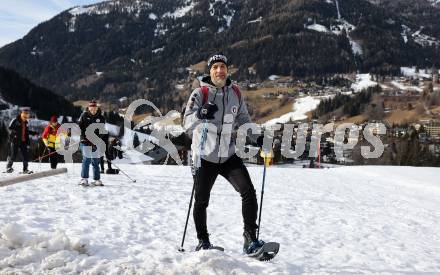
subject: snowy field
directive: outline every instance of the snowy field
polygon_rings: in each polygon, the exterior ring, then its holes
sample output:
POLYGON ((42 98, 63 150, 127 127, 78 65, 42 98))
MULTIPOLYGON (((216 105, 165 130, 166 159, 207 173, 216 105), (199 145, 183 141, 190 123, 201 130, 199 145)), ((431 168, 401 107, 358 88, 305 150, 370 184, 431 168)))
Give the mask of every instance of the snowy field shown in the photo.
MULTIPOLYGON (((419 274, 423 272, 440 273, 440 168, 385 167, 342 167, 327 169, 268 168, 263 210, 261 239, 281 242, 280 252, 272 262, 258 262, 241 254, 242 226, 240 197, 224 179, 218 179, 213 189, 208 216, 208 225, 213 243, 224 247, 226 252, 210 251, 182 253, 178 252, 192 186, 192 178, 188 167, 164 166, 120 165, 138 181, 134 184, 122 175, 103 175, 104 187, 85 188, 78 186, 79 164, 67 164, 68 174, 51 177, 0 188, 0 274, 250 274, 419 274)), ((263 167, 254 166, 249 169, 259 197, 263 167)), ((185 249, 191 250, 196 243, 194 224, 190 221, 185 249)), ((31 169, 38 170, 38 164, 31 164, 31 169)), ((15 169, 21 168, 21 163, 15 163, 15 169)), ((0 174, 2 178, 10 175, 0 174)))

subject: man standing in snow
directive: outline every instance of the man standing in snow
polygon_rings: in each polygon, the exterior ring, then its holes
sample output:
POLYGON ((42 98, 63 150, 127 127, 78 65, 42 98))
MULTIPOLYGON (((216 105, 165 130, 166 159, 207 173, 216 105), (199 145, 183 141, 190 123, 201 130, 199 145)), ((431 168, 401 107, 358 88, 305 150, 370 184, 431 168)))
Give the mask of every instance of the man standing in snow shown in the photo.
POLYGON ((23 172, 25 175, 33 172, 28 170, 28 147, 30 143, 28 121, 30 112, 30 108, 23 108, 18 116, 11 121, 9 125, 9 129, 10 133, 9 138, 9 151, 7 159, 7 166, 6 173, 12 173, 13 171, 12 165, 19 148, 22 154, 23 162, 23 172))
MULTIPOLYGON (((265 243, 256 237, 258 204, 255 190, 246 167, 241 160, 235 153, 235 142, 231 140, 227 141, 226 150, 220 149, 220 142, 223 138, 222 131, 223 124, 227 123, 238 127, 251 121, 246 105, 237 86, 233 84, 228 76, 228 60, 223 54, 216 54, 207 61, 210 75, 203 78, 200 87, 193 91, 185 109, 183 125, 188 134, 192 138, 194 129, 203 122, 207 122, 217 127, 217 132, 213 133, 216 144, 211 153, 201 156, 200 167, 194 168, 195 199, 193 215, 199 242, 195 250, 210 249, 211 245, 206 223, 207 217, 206 210, 209 203, 210 193, 217 176, 221 175, 229 181, 236 191, 240 193, 242 200, 242 212, 244 223, 244 244, 243 249, 245 253, 252 254, 265 243), (226 151, 223 155, 220 151, 226 151)), ((263 137, 259 137, 257 143, 261 146, 263 137)), ((198 153, 193 150, 193 156, 198 153)))
MULTIPOLYGON (((97 102, 94 99, 89 102, 88 110, 82 113, 79 120, 79 126, 81 130, 81 142, 80 146, 82 154, 82 159, 81 180, 80 184, 84 186, 89 186, 88 180, 89 176, 89 170, 90 164, 92 164, 93 170, 93 178, 94 180, 93 185, 98 186, 103 186, 102 182, 100 179, 100 168, 99 166, 100 160, 99 156, 93 156, 93 154, 96 154, 97 149, 97 144, 89 140, 86 135, 86 131, 89 126, 95 123, 100 123, 104 124, 105 120, 104 116, 98 110, 97 102)), ((98 131, 96 128, 95 133, 98 136, 100 136, 98 131)))

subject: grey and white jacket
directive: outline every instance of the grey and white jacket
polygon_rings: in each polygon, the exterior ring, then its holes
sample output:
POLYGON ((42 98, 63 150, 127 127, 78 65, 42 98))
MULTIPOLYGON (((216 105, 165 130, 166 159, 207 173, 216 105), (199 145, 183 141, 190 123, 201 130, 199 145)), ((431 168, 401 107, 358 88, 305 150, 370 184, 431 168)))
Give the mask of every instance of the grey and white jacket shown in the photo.
MULTIPOLYGON (((238 96, 233 89, 231 80, 228 78, 226 84, 223 88, 218 88, 212 84, 210 76, 206 76, 201 80, 200 87, 205 86, 209 89, 207 102, 212 102, 216 104, 219 110, 214 114, 214 119, 208 120, 208 133, 205 145, 205 151, 200 153, 203 159, 215 163, 222 163, 229 159, 235 152, 235 141, 232 137, 234 130, 246 123, 252 123, 243 96, 238 96)), ((186 106, 183 121, 183 126, 188 136, 192 138, 194 145, 196 141, 200 142, 201 134, 204 122, 197 118, 197 112, 200 106, 203 105, 203 94, 201 88, 196 88, 192 93, 186 106)), ((198 152, 197 146, 192 145, 193 158, 198 152)), ((256 140, 255 135, 251 139, 256 140)))

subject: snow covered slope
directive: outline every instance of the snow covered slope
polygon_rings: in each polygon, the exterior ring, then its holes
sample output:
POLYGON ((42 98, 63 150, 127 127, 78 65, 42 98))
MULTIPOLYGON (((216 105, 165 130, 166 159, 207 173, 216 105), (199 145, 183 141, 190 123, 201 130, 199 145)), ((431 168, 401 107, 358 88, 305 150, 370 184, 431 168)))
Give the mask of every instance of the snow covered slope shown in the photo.
MULTIPOLYGON (((180 241, 192 186, 192 180, 189 167, 165 166, 120 165, 126 172, 138 180, 133 184, 122 175, 103 175, 104 187, 84 188, 77 185, 80 165, 67 164, 68 174, 14 185, 0 189, 0 273, 53 274, 208 274, 326 274, 330 273, 357 274, 381 273, 386 274, 417 272, 440 273, 440 184, 438 180, 439 168, 390 167, 345 167, 325 169, 268 168, 262 219, 261 238, 282 243, 280 252, 273 262, 257 262, 241 254, 242 228, 240 197, 224 179, 218 179, 214 186, 208 211, 208 223, 213 243, 224 246, 225 254, 217 251, 178 253, 180 241)), ((259 195, 263 167, 249 167, 252 179, 259 195)), ((195 230, 191 219, 186 246, 188 250, 196 243, 195 230)), ((31 169, 38 170, 38 164, 31 164, 31 169)), ((48 168, 44 163, 41 168, 48 168)))

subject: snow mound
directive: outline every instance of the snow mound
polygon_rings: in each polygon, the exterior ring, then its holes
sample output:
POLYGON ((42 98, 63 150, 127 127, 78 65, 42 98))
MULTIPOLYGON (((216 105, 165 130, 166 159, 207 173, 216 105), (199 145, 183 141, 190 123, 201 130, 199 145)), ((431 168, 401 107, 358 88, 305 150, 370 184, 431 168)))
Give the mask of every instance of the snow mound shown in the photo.
POLYGON ((32 268, 37 263, 41 263, 41 270, 49 270, 64 266, 70 262, 88 257, 87 252, 88 241, 78 239, 71 239, 65 233, 61 231, 34 236, 28 232, 24 231, 23 227, 15 223, 11 223, 4 226, 0 229, 0 269, 5 271, 19 269, 28 266, 32 268))
POLYGON ((314 24, 307 26, 307 29, 313 30, 318 32, 322 32, 326 33, 329 32, 328 28, 322 25, 318 24, 314 23, 316 24, 314 24))

